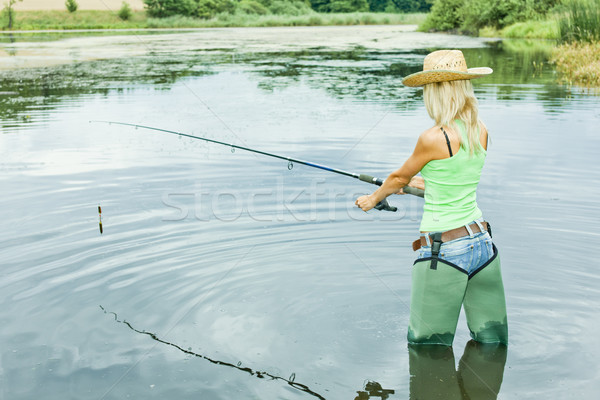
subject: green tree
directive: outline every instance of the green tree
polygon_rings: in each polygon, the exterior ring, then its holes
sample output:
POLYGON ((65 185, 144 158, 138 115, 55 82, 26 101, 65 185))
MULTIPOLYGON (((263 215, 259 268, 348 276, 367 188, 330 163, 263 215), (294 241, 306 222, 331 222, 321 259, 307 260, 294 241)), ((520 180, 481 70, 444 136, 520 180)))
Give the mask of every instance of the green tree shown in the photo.
POLYGON ((313 10, 320 12, 338 12, 343 13, 361 11, 368 11, 370 8, 368 0, 310 0, 310 4, 313 10))
POLYGON ((369 10, 375 12, 381 12, 385 11, 391 1, 392 0, 368 0, 369 6, 369 10))
POLYGON ((481 0, 466 0, 464 7, 464 17, 463 26, 464 30, 474 30, 486 26, 492 26, 497 28, 501 28, 519 22, 535 18, 544 15, 560 2, 560 0, 497 0, 493 1, 481 0))
POLYGON ((306 14, 311 11, 310 4, 308 1, 302 0, 273 0, 268 7, 269 11, 274 14, 289 15, 301 15, 306 14))
MULTIPOLYGON (((236 0, 144 0, 146 7, 149 16, 161 18, 168 17, 175 15, 179 15, 203 18, 213 18, 216 14, 224 12, 233 13, 237 6, 241 4, 236 0)), ((258 8, 262 7, 261 4, 251 0, 251 3, 258 4, 258 8)))
POLYGON ((197 7, 194 16, 207 19, 213 17, 219 13, 233 13, 236 7, 236 3, 232 0, 197 0, 197 7))
POLYGON ((177 15, 191 16, 198 10, 198 3, 194 0, 144 0, 148 15, 154 17, 162 18, 177 15))
POLYGON ((353 12, 360 12, 369 10, 369 5, 367 0, 331 0, 329 6, 329 11, 332 12, 344 13, 353 12))
POLYGON ((511 24, 544 15, 560 2, 559 0, 436 0, 421 30, 433 30, 444 31, 456 29, 466 32, 476 33, 479 28, 486 26, 501 28, 511 24))
POLYGON ((237 9, 247 14, 264 15, 268 13, 267 8, 259 2, 252 0, 243 0, 238 4, 237 9))
POLYGON ((8 29, 12 29, 15 16, 14 6, 16 2, 20 2, 23 0, 9 0, 5 5, 5 6, 3 10, 5 14, 6 14, 8 19, 8 23, 7 25, 8 29))
POLYGON ((329 12, 330 10, 329 3, 330 5, 330 0, 310 0, 311 8, 316 11, 319 12, 329 12))
POLYGON ((127 2, 123 1, 121 7, 118 12, 118 15, 120 19, 125 21, 130 19, 132 15, 132 10, 130 6, 127 2))
POLYGON ((462 9, 466 0, 436 0, 431 9, 430 13, 420 29, 426 31, 445 31, 457 29, 463 25, 464 19, 462 9))
POLYGON ((65 3, 65 5, 67 9, 70 13, 74 13, 78 8, 78 4, 76 0, 66 0, 65 3))
POLYGON ((499 28, 532 17, 534 12, 532 7, 528 7, 527 1, 517 0, 498 0, 491 2, 480 0, 466 0, 465 5, 463 9, 464 13, 464 19, 463 24, 465 28, 468 27, 475 31, 484 26, 492 26, 499 28))
MULTIPOLYGON (((388 8, 383 8, 385 10, 392 6, 399 11, 404 12, 428 12, 431 8, 434 0, 389 0, 388 8)), ((374 1, 381 1, 379 0, 371 0, 374 1)))

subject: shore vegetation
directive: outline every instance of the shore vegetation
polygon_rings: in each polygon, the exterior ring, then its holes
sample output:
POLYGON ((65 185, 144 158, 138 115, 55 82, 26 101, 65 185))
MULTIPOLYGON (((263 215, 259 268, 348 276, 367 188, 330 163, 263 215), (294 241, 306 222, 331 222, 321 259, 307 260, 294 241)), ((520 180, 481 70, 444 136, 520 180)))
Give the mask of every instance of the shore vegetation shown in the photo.
POLYGON ((551 51, 550 62, 555 65, 561 80, 568 84, 587 87, 600 87, 600 0, 498 0, 493 2, 486 0, 435 0, 425 21, 419 26, 419 30, 424 32, 441 31, 492 37, 536 39, 549 39, 555 48, 551 51))
POLYGON ((563 42, 596 42, 600 41, 600 0, 565 0, 564 9, 559 23, 560 33, 560 37, 563 42))
POLYGON ((565 3, 566 9, 560 20, 560 38, 563 43, 554 50, 551 59, 564 82, 579 86, 600 88, 600 0, 569 0, 565 3))
POLYGON ((178 15, 162 18, 149 17, 145 12, 133 11, 122 14, 108 11, 94 10, 79 10, 75 13, 52 10, 53 11, 24 11, 17 13, 13 25, 13 30, 63 30, 86 29, 170 29, 222 27, 254 27, 287 26, 346 25, 387 25, 402 24, 419 25, 426 17, 426 13, 413 13, 409 14, 377 12, 330 13, 320 13, 312 11, 308 13, 296 15, 284 14, 248 14, 244 12, 228 13, 222 13, 210 18, 197 18, 178 15))
POLYGON ((454 31, 469 34, 478 34, 480 30, 486 28, 498 31, 516 23, 543 20, 560 4, 560 0, 498 0, 494 1, 484 0, 435 0, 428 16, 419 29, 426 32, 431 31, 454 31))
POLYGON ((551 61, 556 65, 557 70, 560 74, 560 80, 567 84, 588 87, 600 88, 600 42, 575 42, 571 43, 563 44, 553 50, 551 61))
POLYGON ((159 28, 169 29, 188 28, 231 27, 307 26, 326 25, 422 24, 433 0, 245 0, 144 0, 146 7, 145 11, 133 11, 125 0, 120 10, 77 10, 73 12, 58 10, 12 12, 4 17, 3 28, 8 29, 8 20, 11 24, 10 30, 57 30, 86 29, 136 29, 159 28))
POLYGON ((560 37, 559 26, 559 22, 557 18, 550 18, 545 20, 534 20, 514 23, 501 29, 498 29, 488 26, 479 29, 479 36, 484 37, 499 37, 513 39, 539 39, 558 40, 560 37))

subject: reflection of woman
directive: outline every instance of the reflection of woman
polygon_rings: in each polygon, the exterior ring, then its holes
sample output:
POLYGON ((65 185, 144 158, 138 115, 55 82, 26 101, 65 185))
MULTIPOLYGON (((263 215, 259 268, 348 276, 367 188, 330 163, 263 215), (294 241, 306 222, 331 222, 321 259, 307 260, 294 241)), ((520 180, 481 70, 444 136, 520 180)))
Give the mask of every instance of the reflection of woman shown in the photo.
POLYGON ((507 347, 503 345, 483 344, 469 340, 456 370, 455 361, 452 347, 429 345, 409 345, 410 395, 410 399, 429 399, 462 400, 472 399, 483 400, 496 400, 500 390, 507 356, 507 347))
POLYGON ((413 250, 421 250, 412 272, 411 310, 408 337, 410 343, 452 344, 462 301, 473 340, 484 342, 507 342, 506 312, 498 252, 491 239, 490 225, 484 221, 476 200, 476 190, 487 151, 487 130, 479 118, 477 103, 470 80, 493 72, 490 68, 467 68, 463 53, 457 50, 442 50, 431 53, 425 58, 423 70, 404 78, 403 83, 408 86, 424 86, 424 102, 429 115, 434 119, 435 125, 420 135, 413 153, 402 167, 390 174, 381 187, 372 194, 359 197, 355 203, 366 212, 389 195, 402 192, 402 188, 407 185, 425 189, 425 206, 420 228, 421 237, 413 243, 413 250), (414 176, 421 171, 422 177, 414 176))

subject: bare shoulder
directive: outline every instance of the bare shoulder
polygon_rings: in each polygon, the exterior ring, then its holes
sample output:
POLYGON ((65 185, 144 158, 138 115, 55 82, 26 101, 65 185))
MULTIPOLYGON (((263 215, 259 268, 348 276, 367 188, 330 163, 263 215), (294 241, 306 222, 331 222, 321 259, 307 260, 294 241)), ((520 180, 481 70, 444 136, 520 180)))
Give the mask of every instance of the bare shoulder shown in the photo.
POLYGON ((426 147, 432 147, 436 146, 440 138, 440 129, 438 126, 434 126, 422 132, 419 137, 419 142, 426 147))

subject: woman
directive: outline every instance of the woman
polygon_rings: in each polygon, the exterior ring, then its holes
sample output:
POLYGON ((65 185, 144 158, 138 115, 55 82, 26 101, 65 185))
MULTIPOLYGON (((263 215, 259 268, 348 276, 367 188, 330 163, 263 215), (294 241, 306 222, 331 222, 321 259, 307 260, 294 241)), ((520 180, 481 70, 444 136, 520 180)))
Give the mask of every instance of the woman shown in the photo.
POLYGON ((441 50, 429 54, 424 61, 423 71, 411 75, 403 79, 403 85, 416 87, 423 86, 425 107, 436 124, 420 135, 413 153, 402 167, 390 174, 381 187, 372 194, 359 197, 355 203, 366 212, 391 194, 400 193, 406 185, 425 189, 425 206, 420 228, 421 236, 413 244, 413 250, 421 249, 412 271, 411 305, 408 337, 409 343, 452 344, 461 306, 463 304, 472 339, 488 343, 507 343, 507 318, 498 251, 492 242, 490 225, 484 221, 476 202, 476 190, 487 152, 488 132, 478 116, 478 106, 470 80, 493 73, 490 68, 468 68, 460 50, 441 50), (422 178, 415 176, 421 171, 422 178))

